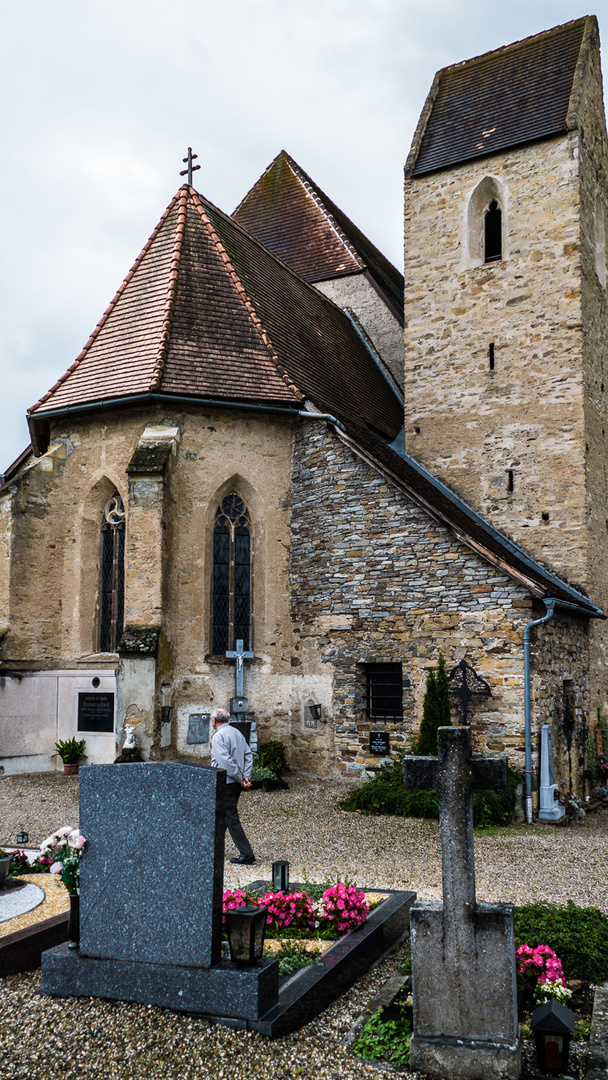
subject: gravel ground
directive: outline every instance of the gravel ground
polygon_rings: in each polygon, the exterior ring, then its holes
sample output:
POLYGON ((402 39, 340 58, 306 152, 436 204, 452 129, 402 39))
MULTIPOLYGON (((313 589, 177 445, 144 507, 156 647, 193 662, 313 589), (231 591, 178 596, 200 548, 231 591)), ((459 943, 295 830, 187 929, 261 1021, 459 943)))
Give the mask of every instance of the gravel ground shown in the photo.
MULTIPOLYGON (((150 1007, 91 999, 63 1000, 38 997, 39 972, 0 980, 0 1075, 7 1080, 48 1080, 52 1078, 103 1080, 150 1080, 156 1076, 172 1080, 346 1080, 387 1077, 386 1068, 364 1064, 341 1046, 341 1039, 385 979, 395 973, 399 958, 394 955, 359 981, 351 991, 301 1031, 272 1042, 254 1034, 211 1026, 207 1021, 150 1007)), ((241 819, 256 851, 257 865, 238 870, 226 862, 226 886, 269 876, 273 859, 288 858, 292 881, 349 875, 365 887, 412 889, 422 898, 439 898, 441 873, 437 823, 346 814, 334 808, 346 789, 340 782, 292 776, 288 792, 248 793, 241 799, 241 819)), ((608 914, 608 887, 605 858, 608 812, 602 811, 566 828, 542 826, 512 828, 476 837, 477 894, 479 899, 520 903, 539 899, 597 905, 608 914)), ((24 825, 35 844, 62 824, 77 825, 77 777, 44 774, 0 777, 0 843, 15 845, 15 832, 24 825)))

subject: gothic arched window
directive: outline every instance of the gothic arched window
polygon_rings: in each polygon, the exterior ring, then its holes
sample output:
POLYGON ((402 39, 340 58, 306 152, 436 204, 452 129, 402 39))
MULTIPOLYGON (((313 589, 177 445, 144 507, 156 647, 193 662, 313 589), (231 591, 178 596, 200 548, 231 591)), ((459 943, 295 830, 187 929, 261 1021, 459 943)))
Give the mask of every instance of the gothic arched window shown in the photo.
POLYGON ((125 529, 125 510, 120 496, 116 493, 109 500, 104 511, 101 533, 101 567, 99 645, 100 652, 115 652, 122 635, 124 615, 124 551, 125 529))
POLYGON ((219 655, 235 648, 237 640, 242 640, 247 651, 251 646, 251 598, 252 586, 251 563, 252 546, 251 541, 251 521, 248 509, 235 490, 224 497, 216 513, 213 534, 212 638, 212 653, 219 655))
POLYGON ((484 262, 500 260, 502 257, 502 213, 499 205, 495 198, 490 203, 484 215, 484 262))

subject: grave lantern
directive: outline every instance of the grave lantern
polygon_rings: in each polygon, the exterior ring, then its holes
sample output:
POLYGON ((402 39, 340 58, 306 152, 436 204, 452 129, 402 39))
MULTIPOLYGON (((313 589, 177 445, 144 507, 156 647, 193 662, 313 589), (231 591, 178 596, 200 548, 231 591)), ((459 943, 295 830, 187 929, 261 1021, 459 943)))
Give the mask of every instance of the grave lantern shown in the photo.
POLYGON ((268 911, 266 907, 244 906, 226 912, 226 924, 230 950, 231 961, 236 964, 244 966, 252 966, 262 959, 266 922, 268 911))
POLYGON ((311 719, 318 722, 318 721, 322 720, 322 705, 313 703, 308 705, 308 707, 311 717, 311 719))
POLYGON ((539 1067, 543 1072, 561 1075, 567 1073, 570 1041, 575 1025, 575 1014, 559 1002, 552 1000, 534 1010, 531 1019, 531 1026, 534 1033, 539 1067))
POLYGON ((29 833, 23 829, 23 827, 16 835, 16 840, 18 845, 26 845, 29 840, 29 833))
POLYGON ((169 723, 171 720, 172 706, 161 706, 161 723, 169 723))
POLYGON ((275 861, 272 865, 272 877, 273 887, 276 892, 288 892, 289 888, 289 861, 275 861))

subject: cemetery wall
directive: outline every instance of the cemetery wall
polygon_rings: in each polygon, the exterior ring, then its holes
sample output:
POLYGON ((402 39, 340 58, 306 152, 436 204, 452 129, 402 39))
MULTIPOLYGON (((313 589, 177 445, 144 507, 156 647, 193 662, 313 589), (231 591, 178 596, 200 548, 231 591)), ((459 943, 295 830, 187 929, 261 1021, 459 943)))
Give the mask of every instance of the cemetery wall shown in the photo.
MULTIPOLYGON (((464 545, 386 479, 358 458, 336 437, 322 430, 296 432, 294 458, 291 570, 294 629, 305 655, 317 651, 333 677, 334 771, 359 771, 379 760, 369 754, 369 730, 389 730, 392 752, 407 743, 420 726, 427 671, 443 653, 448 671, 463 658, 489 683, 493 695, 476 710, 472 726, 476 751, 507 754, 523 770, 524 752, 523 628, 528 622, 545 614, 544 605, 533 602, 528 592, 464 545), (382 662, 402 663, 403 683, 403 722, 371 721, 366 714, 365 689, 366 665, 382 662)), ((587 630, 578 620, 560 620, 539 638, 536 654, 540 674, 533 668, 534 688, 539 687, 533 706, 534 730, 547 721, 548 703, 561 693, 565 669, 582 689, 581 708, 585 707, 584 673, 587 660, 587 630)))

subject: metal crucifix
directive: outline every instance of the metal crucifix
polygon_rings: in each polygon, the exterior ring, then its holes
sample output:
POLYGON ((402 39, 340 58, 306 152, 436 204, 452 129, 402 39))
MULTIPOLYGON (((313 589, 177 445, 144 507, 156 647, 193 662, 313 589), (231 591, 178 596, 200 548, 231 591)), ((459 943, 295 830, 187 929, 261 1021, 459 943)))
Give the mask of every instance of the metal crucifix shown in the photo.
POLYGON ((448 679, 450 695, 458 698, 461 704, 460 724, 466 725, 469 721, 469 712, 475 704, 475 699, 481 699, 491 696, 491 690, 489 684, 479 676, 466 660, 462 659, 458 665, 450 672, 448 679))
POLYGON ((193 161, 199 156, 192 153, 192 148, 188 147, 187 157, 183 159, 183 162, 187 164, 187 169, 180 171, 180 176, 185 176, 187 173, 188 179, 188 186, 192 187, 192 176, 193 172, 200 169, 201 165, 193 165, 193 161))
POLYGON ((244 660, 254 658, 254 651, 244 651, 244 642, 240 639, 236 641, 236 650, 225 652, 226 658, 231 659, 235 659, 236 663, 235 676, 235 682, 236 696, 231 703, 233 713, 246 713, 248 710, 248 702, 244 695, 244 660))

